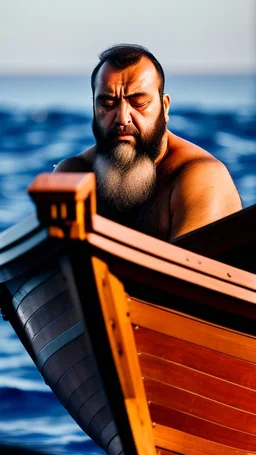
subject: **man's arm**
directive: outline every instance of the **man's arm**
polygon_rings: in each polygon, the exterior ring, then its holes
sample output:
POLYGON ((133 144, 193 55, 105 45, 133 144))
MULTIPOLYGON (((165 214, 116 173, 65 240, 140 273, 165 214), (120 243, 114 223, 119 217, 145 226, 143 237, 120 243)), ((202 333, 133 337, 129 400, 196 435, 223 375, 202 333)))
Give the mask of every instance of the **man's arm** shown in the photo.
POLYGON ((219 161, 213 158, 204 159, 192 161, 184 166, 175 183, 170 202, 170 207, 172 223, 171 230, 171 240, 186 233, 220 219, 242 209, 241 200, 231 177, 225 165, 219 161))

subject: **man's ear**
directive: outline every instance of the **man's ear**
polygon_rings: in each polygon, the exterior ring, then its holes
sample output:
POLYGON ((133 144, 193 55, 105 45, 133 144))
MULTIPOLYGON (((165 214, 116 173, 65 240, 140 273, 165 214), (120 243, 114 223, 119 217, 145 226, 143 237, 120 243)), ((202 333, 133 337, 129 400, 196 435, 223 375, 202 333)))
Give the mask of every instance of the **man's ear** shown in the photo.
POLYGON ((169 114, 168 116, 169 110, 169 108, 171 103, 171 99, 169 95, 168 94, 164 94, 163 97, 163 101, 164 111, 166 123, 168 123, 169 119, 169 114))

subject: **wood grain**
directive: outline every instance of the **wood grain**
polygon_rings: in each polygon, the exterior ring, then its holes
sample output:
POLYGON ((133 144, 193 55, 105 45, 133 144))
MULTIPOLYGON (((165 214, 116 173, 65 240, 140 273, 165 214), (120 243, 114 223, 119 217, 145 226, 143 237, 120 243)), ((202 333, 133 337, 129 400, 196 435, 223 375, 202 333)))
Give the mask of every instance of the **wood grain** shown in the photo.
MULTIPOLYGON (((188 269, 195 270, 214 276, 220 279, 247 287, 248 286, 256 290, 256 283, 255 278, 252 274, 226 264, 224 264, 209 258, 206 253, 202 255, 193 253, 190 249, 190 242, 188 242, 189 247, 181 248, 154 238, 113 222, 97 214, 93 216, 92 223, 94 232, 107 237, 112 238, 119 242, 128 246, 132 246, 134 249, 146 252, 153 257, 161 258, 171 262, 179 264, 188 269)), ((182 244, 181 237, 172 243, 182 244)))
MULTIPOLYGON (((151 356, 148 362, 157 362, 157 357, 176 364, 176 374, 178 375, 180 371, 178 365, 185 366, 190 369, 191 377, 191 383, 193 383, 193 378, 197 378, 196 373, 198 371, 206 374, 209 381, 213 379, 213 388, 215 384, 214 378, 226 380, 232 392, 232 384, 236 384, 248 389, 252 389, 252 395, 248 395, 248 399, 255 397, 256 385, 256 367, 255 363, 249 362, 196 344, 148 329, 139 326, 134 332, 137 348, 140 352, 151 356)), ((162 368, 168 368, 165 363, 161 363, 155 368, 151 367, 152 374, 158 375, 157 368, 160 368, 159 375, 162 368)), ((256 400, 253 399, 251 404, 252 408, 251 412, 255 412, 256 406, 256 400)), ((144 356, 139 360, 142 361, 145 369, 147 361, 144 356)))
POLYGON ((175 454, 179 453, 183 455, 254 455, 256 452, 252 451, 247 451, 232 448, 225 445, 214 442, 189 434, 157 424, 156 424, 154 428, 155 443, 156 443, 158 454, 165 455, 166 452, 174 451, 175 454))
POLYGON ((157 426, 157 424, 176 429, 185 433, 189 434, 236 449, 252 451, 256 451, 256 436, 248 433, 228 428, 188 414, 183 412, 172 409, 155 403, 151 403, 150 408, 150 412, 152 420, 157 426))
POLYGON ((124 400, 125 406, 138 455, 155 455, 155 449, 152 428, 152 424, 149 413, 143 382, 141 377, 140 370, 136 348, 130 317, 127 299, 122 283, 114 276, 109 271, 105 263, 96 257, 92 257, 92 261, 99 298, 109 343, 111 349, 123 395, 120 399, 124 400))
POLYGON ((176 389, 182 389, 198 396, 207 398, 216 402, 221 403, 233 408, 248 412, 255 415, 256 413, 256 392, 244 387, 238 386, 231 383, 181 365, 141 353, 139 357, 142 375, 145 379, 145 386, 148 379, 160 384, 165 384, 171 386, 169 393, 174 394, 176 389))
POLYGON ((144 382, 147 397, 150 403, 160 404, 162 406, 186 413, 192 416, 199 417, 208 421, 216 423, 234 429, 248 433, 256 434, 256 415, 251 413, 246 412, 205 397, 200 394, 196 394, 180 388, 171 386, 145 377, 144 382))
POLYGON ((163 334, 172 336, 198 345, 242 359, 252 362, 256 362, 255 338, 251 336, 247 336, 209 323, 205 323, 197 319, 167 309, 163 309, 131 299, 130 304, 131 319, 134 325, 147 328, 163 334))

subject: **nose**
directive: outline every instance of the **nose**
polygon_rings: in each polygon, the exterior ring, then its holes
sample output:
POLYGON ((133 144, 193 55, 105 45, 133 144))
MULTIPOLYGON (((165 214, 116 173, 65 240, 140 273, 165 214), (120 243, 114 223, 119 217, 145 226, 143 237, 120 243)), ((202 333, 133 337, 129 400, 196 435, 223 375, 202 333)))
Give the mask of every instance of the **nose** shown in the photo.
POLYGON ((131 108, 129 104, 126 100, 122 99, 116 108, 116 117, 115 122, 116 124, 125 126, 132 122, 131 117, 131 108))

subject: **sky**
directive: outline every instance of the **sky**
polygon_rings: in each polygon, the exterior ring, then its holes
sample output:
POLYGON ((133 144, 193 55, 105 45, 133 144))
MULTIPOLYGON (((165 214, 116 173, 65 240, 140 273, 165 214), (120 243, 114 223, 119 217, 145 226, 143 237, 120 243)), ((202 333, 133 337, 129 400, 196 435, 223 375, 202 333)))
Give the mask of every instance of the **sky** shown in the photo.
POLYGON ((256 0, 128 0, 127 2, 116 0, 0 0, 0 74, 16 73, 57 74, 82 74, 90 72, 97 62, 99 53, 110 45, 122 42, 142 44, 150 50, 160 61, 166 71, 198 73, 202 72, 225 73, 256 72, 256 0))

